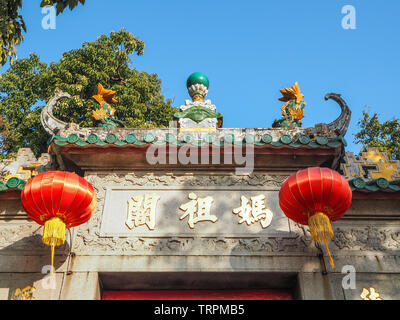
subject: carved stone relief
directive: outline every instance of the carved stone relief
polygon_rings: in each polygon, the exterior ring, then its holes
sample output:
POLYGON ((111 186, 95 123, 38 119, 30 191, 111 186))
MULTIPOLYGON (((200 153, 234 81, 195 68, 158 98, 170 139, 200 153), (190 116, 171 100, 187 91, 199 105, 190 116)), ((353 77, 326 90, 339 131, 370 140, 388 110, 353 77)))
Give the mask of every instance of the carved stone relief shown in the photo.
MULTIPOLYGON (((79 228, 74 242, 74 251, 78 253, 95 254, 99 252, 113 254, 123 253, 128 254, 149 254, 153 253, 162 254, 212 254, 251 253, 258 252, 264 255, 268 250, 259 249, 269 247, 269 252, 285 251, 281 244, 293 247, 295 241, 290 236, 285 243, 275 238, 260 240, 256 237, 254 242, 254 237, 244 239, 232 238, 202 237, 159 237, 155 238, 149 237, 100 237, 101 218, 104 205, 105 192, 107 187, 124 186, 142 186, 149 187, 172 186, 188 186, 192 187, 213 186, 257 186, 277 191, 287 176, 271 175, 234 176, 229 175, 207 176, 176 175, 168 174, 160 176, 152 174, 90 174, 85 177, 95 187, 99 201, 97 210, 89 222, 79 228), (249 252, 250 247, 255 249, 249 252)), ((304 244, 300 241, 298 245, 304 250, 304 244)))
MULTIPOLYGON (((285 237, 262 237, 258 236, 240 237, 146 237, 100 237, 101 218, 104 205, 105 192, 107 187, 123 186, 194 186, 256 186, 278 190, 281 184, 287 177, 279 175, 260 175, 241 176, 219 175, 208 176, 178 175, 169 174, 159 175, 139 173, 133 174, 99 174, 89 173, 85 178, 93 185, 96 190, 99 202, 97 210, 89 222, 77 228, 73 249, 77 254, 94 255, 98 254, 119 255, 205 255, 285 255, 289 252, 294 255, 315 255, 317 250, 312 240, 307 227, 291 223, 291 236, 285 237)), ((381 254, 398 254, 400 249, 400 226, 384 227, 359 224, 349 227, 334 227, 335 237, 329 245, 334 255, 339 255, 343 252, 351 251, 351 254, 362 255, 369 251, 381 254)))
POLYGON ((339 228, 335 229, 335 238, 332 240, 337 249, 344 250, 353 250, 365 252, 369 251, 376 252, 376 251, 388 253, 400 253, 400 227, 375 227, 370 225, 363 228, 339 228))

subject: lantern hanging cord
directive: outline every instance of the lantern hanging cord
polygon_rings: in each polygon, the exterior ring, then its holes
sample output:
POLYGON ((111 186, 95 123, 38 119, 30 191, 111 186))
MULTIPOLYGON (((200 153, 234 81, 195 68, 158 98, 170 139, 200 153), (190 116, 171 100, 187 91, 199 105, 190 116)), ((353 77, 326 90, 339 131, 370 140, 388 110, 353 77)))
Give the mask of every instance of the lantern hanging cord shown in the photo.
POLYGON ((43 229, 43 225, 39 226, 32 234, 33 235, 35 235, 42 227, 43 229))
POLYGON ((71 229, 68 229, 70 241, 69 248, 68 260, 66 274, 67 272, 67 276, 69 274, 70 270, 69 270, 71 258, 72 258, 72 238, 71 229))
POLYGON ((69 244, 69 253, 67 259, 67 268, 65 273, 63 273, 59 294, 59 299, 61 299, 61 296, 63 291, 65 279, 66 275, 69 275, 70 274, 70 270, 69 270, 72 257, 73 254, 72 249, 72 236, 71 229, 66 229, 68 230, 70 243, 69 244))
POLYGON ((328 274, 325 262, 324 255, 323 251, 319 243, 317 242, 315 242, 315 244, 319 251, 318 256, 321 260, 322 261, 323 269, 322 273, 323 275, 327 275, 328 274))
POLYGON ((334 263, 330 252, 327 243, 332 240, 334 235, 330 221, 328 216, 321 212, 317 212, 309 217, 308 222, 310 229, 311 235, 313 240, 320 244, 324 244, 328 254, 330 263, 333 269, 334 267, 334 263))

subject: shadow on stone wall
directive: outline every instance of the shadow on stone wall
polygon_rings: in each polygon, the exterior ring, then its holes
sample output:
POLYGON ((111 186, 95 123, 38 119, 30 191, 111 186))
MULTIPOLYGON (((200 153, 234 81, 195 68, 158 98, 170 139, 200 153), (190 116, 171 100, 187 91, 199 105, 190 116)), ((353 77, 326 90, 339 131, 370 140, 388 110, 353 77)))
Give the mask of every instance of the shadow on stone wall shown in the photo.
MULTIPOLYGON (((23 289, 28 286, 33 286, 35 282, 43 279, 49 274, 50 268, 44 268, 51 264, 51 251, 50 247, 42 244, 42 234, 34 234, 15 241, 9 245, 0 249, 0 264, 1 274, 6 275, 5 277, 0 276, 0 288, 9 288, 9 294, 8 299, 12 298, 17 288, 23 289)), ((66 261, 70 251, 69 236, 67 231, 67 238, 65 244, 55 249, 54 264, 55 273, 66 261)))

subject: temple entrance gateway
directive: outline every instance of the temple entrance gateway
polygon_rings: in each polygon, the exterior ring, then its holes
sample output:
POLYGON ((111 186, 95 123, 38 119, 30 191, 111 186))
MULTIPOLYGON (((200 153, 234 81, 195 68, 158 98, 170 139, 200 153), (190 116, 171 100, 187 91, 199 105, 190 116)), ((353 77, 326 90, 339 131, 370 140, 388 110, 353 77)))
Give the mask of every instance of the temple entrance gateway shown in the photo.
MULTIPOLYGON (((282 90, 281 118, 274 121, 272 128, 223 128, 223 116, 207 97, 210 82, 204 74, 196 73, 189 77, 187 84, 190 97, 177 111, 169 128, 128 128, 118 118, 118 93, 98 85, 93 88, 93 127, 83 128, 76 124, 63 122, 53 115, 53 110, 62 99, 71 99, 71 94, 58 92, 42 111, 42 125, 50 136, 48 153, 36 158, 29 149, 21 149, 14 159, 2 161, 0 189, 0 299, 204 299, 209 297, 224 299, 400 299, 400 272, 398 261, 400 254, 400 162, 389 160, 385 154, 371 148, 357 156, 345 152, 346 142, 344 138, 351 118, 350 108, 339 94, 329 93, 324 98, 338 103, 342 112, 335 121, 303 129, 301 121, 308 109, 298 83, 282 90), (41 197, 42 192, 28 193, 33 184, 41 192, 40 177, 52 171, 75 173, 85 181, 80 185, 94 190, 93 199, 84 212, 76 212, 83 224, 77 225, 74 219, 62 245, 55 248, 54 265, 54 284, 49 279, 50 251, 42 242, 42 233, 39 224, 48 218, 36 209, 37 219, 33 222, 21 203, 21 190, 27 191, 27 196, 41 197), (297 192, 294 198, 282 203, 280 193, 291 177, 312 171, 328 173, 325 177, 336 177, 337 189, 344 185, 352 202, 347 212, 335 212, 335 206, 318 206, 320 212, 299 209, 302 195, 315 202, 312 191, 320 190, 329 201, 329 179, 297 192), (324 234, 319 240, 328 240, 332 261, 325 248, 316 243, 320 229, 324 234), (316 217, 312 229, 307 224, 311 217, 316 217), (356 272, 355 284, 350 281, 356 272)), ((46 209, 67 223, 70 212, 53 211, 50 204, 46 209)), ((53 190, 49 179, 45 179, 45 186, 53 190)), ((57 179, 57 186, 64 185, 65 179, 57 179)), ((286 192, 291 192, 295 184, 291 183, 286 192)), ((49 201, 49 191, 43 197, 49 201)), ((65 229, 59 228, 60 236, 65 229)))

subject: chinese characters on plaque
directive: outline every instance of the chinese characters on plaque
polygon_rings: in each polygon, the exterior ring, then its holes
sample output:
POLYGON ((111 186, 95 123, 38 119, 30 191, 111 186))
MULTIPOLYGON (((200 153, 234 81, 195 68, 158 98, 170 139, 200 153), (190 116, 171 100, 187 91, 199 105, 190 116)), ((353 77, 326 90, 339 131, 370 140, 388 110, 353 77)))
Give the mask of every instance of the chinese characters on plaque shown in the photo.
POLYGON ((191 201, 180 206, 180 210, 185 212, 180 218, 180 220, 184 219, 187 216, 189 216, 188 220, 188 224, 191 229, 194 229, 196 223, 203 221, 208 221, 215 222, 219 219, 217 217, 211 214, 211 206, 214 201, 212 197, 208 196, 204 198, 198 198, 195 193, 190 193, 188 197, 191 201))
POLYGON ((245 222, 248 226, 255 223, 260 222, 261 226, 265 229, 271 224, 272 220, 273 214, 270 210, 265 207, 265 195, 259 195, 251 198, 251 205, 249 204, 249 200, 244 196, 241 197, 241 207, 233 209, 233 213, 238 215, 241 219, 239 220, 239 224, 245 222))
MULTIPOLYGON (((129 199, 128 204, 128 213, 126 221, 126 226, 131 229, 142 226, 147 226, 149 230, 154 230, 156 226, 156 221, 157 205, 160 197, 157 193, 136 195, 129 199)), ((245 223, 249 226, 259 223, 263 229, 267 228, 272 222, 273 214, 270 210, 266 208, 265 199, 265 195, 259 195, 249 198, 241 196, 241 206, 233 209, 232 213, 238 217, 238 223, 241 224, 245 223)), ((180 213, 179 220, 186 220, 189 228, 194 229, 197 223, 218 223, 218 217, 212 213, 212 209, 214 202, 213 197, 207 196, 202 198, 191 192, 188 196, 189 201, 179 206, 179 210, 184 211, 180 213)))
POLYGON ((370 289, 363 288, 363 290, 360 296, 363 300, 383 300, 380 295, 380 293, 373 287, 368 288, 370 289))
POLYGON ((133 196, 128 202, 128 214, 127 218, 126 223, 129 229, 145 225, 151 230, 155 230, 156 216, 156 209, 157 203, 160 199, 160 195, 154 194, 149 194, 139 195, 133 196))

